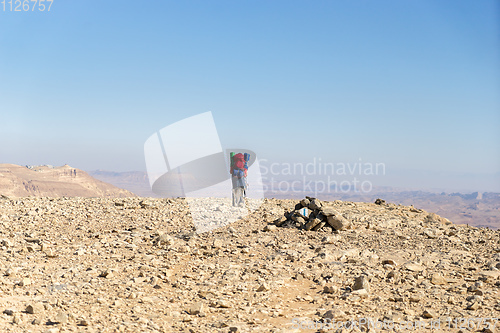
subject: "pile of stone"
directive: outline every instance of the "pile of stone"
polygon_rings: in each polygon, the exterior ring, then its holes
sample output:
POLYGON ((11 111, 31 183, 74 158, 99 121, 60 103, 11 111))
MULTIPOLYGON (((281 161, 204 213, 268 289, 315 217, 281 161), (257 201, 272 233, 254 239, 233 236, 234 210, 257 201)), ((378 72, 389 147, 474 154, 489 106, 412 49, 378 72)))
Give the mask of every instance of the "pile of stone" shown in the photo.
POLYGON ((343 215, 331 207, 325 206, 319 199, 306 196, 295 206, 294 210, 285 213, 283 217, 282 217, 274 222, 278 227, 295 228, 308 231, 318 231, 324 228, 328 229, 339 230, 337 231, 348 229, 350 228, 351 224, 343 215))

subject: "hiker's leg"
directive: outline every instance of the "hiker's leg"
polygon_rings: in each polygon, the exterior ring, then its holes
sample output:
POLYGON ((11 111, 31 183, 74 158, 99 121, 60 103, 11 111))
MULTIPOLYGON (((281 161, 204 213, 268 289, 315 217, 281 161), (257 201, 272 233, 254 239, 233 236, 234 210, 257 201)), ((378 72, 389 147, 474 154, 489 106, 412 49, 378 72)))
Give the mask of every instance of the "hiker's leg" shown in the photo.
POLYGON ((244 199, 244 189, 243 187, 239 187, 239 199, 238 206, 243 207, 244 207, 245 204, 244 199))

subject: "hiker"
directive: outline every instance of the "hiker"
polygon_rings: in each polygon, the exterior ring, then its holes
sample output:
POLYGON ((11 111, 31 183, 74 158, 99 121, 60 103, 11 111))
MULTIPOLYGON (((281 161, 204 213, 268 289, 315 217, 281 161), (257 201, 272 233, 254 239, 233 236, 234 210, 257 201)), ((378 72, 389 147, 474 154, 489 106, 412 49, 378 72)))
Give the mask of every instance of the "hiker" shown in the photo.
POLYGON ((244 207, 245 202, 244 200, 248 186, 247 180, 248 162, 250 158, 250 154, 246 153, 238 153, 230 152, 230 161, 231 165, 230 172, 232 180, 232 205, 235 206, 244 207))

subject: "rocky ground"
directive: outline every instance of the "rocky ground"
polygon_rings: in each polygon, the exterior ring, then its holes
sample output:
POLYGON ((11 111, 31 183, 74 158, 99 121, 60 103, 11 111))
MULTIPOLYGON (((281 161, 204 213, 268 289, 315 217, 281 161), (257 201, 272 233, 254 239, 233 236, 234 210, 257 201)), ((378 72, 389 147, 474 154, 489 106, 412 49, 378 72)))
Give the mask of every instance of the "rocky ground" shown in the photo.
POLYGON ((413 332, 497 332, 500 323, 495 324, 500 315, 500 231, 453 224, 438 216, 413 207, 381 203, 321 202, 322 209, 310 209, 317 219, 324 210, 323 227, 308 227, 296 211, 297 200, 266 199, 258 211, 229 225, 199 235, 195 231, 185 199, 28 198, 20 199, 0 198, 0 332, 305 332, 328 331, 335 332, 384 331, 391 322, 397 331, 405 331, 409 324, 420 325, 413 332), (332 223, 342 222, 342 231, 330 227, 328 216, 338 217, 332 223), (337 328, 348 321, 354 321, 354 328, 337 328))

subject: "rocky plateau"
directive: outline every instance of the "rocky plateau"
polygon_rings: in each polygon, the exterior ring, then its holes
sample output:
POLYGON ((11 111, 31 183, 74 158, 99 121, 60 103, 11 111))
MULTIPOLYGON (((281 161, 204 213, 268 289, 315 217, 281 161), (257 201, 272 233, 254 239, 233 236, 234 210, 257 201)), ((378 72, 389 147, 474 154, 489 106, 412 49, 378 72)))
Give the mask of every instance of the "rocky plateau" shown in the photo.
MULTIPOLYGON (((455 224, 435 214, 417 208, 378 201, 378 204, 337 201, 265 199, 257 210, 226 226, 197 234, 185 199, 130 198, 60 198, 38 197, 14 198, 4 196, 0 201, 0 332, 371 332, 387 331, 381 323, 405 324, 422 323, 412 332, 498 332, 500 311, 500 231, 455 224)), ((401 325, 392 331, 406 331, 401 325)))

